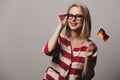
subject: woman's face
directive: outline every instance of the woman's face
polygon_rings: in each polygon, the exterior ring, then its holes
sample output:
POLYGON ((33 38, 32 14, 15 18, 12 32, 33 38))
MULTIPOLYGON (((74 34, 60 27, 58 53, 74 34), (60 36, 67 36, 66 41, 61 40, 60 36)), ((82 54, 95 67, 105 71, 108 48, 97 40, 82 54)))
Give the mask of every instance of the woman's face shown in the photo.
POLYGON ((74 6, 74 7, 71 8, 68 15, 68 24, 71 30, 76 30, 82 27, 83 22, 84 18, 84 13, 83 15, 82 9, 74 6))

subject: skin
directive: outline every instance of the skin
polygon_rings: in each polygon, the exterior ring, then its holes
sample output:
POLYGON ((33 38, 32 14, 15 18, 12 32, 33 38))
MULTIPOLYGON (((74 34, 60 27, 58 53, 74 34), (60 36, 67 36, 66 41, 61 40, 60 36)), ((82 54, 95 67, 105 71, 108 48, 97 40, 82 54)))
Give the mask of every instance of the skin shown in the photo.
MULTIPOLYGON (((80 29, 82 26, 83 20, 77 21, 76 19, 75 21, 75 16, 72 20, 68 20, 68 25, 70 26, 71 32, 72 33, 76 32, 75 33, 77 32, 75 31, 74 30, 80 29)), ((84 15, 81 9, 80 9, 76 7, 72 7, 69 12, 69 14, 78 15, 84 15)))
MULTIPOLYGON (((84 39, 80 38, 79 33, 80 35, 81 28, 83 24, 83 20, 78 21, 74 18, 71 20, 67 19, 66 13, 62 13, 57 15, 58 21, 58 25, 55 31, 51 37, 48 42, 48 47, 49 51, 51 51, 55 48, 58 43, 57 41, 59 36, 59 35, 64 28, 67 23, 68 23, 69 27, 70 25, 71 33, 71 37, 68 39, 70 40, 72 49, 74 49, 74 48, 82 46, 84 43, 85 41, 86 43, 87 39, 84 39)), ((84 80, 86 80, 86 77, 88 69, 89 57, 93 55, 93 51, 95 47, 92 42, 87 42, 88 45, 89 43, 89 45, 86 51, 86 57, 83 69, 82 75, 84 80)), ((72 7, 69 12, 71 14, 75 15, 79 14, 80 15, 84 15, 81 8, 76 7, 72 7)))

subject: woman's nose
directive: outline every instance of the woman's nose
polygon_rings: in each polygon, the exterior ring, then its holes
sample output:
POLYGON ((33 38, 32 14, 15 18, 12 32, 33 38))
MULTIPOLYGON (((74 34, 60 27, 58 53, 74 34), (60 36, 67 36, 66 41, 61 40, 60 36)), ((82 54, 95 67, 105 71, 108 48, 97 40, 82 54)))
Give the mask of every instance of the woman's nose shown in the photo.
POLYGON ((74 16, 72 20, 75 21, 76 21, 76 16, 74 16))

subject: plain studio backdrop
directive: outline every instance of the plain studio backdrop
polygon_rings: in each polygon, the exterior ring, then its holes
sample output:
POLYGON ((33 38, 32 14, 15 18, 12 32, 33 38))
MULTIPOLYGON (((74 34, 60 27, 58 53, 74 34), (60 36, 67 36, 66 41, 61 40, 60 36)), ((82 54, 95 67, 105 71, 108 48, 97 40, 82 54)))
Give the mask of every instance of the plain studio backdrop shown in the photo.
POLYGON ((98 55, 97 64, 95 68, 96 74, 93 80, 120 80, 120 73, 119 75, 120 69, 120 52, 119 54, 120 44, 119 40, 120 36, 120 0, 0 0, 0 80, 42 80, 44 74, 46 69, 51 61, 51 57, 47 56, 42 52, 42 48, 44 44, 50 37, 56 28, 58 23, 57 20, 56 15, 59 13, 66 12, 67 9, 70 4, 78 2, 81 2, 87 5, 90 11, 92 20, 92 34, 91 38, 92 40, 94 36, 96 36, 94 40, 96 43, 98 47, 98 55), (96 37, 97 31, 98 31, 100 26, 102 26, 110 37, 107 42, 105 42, 97 36, 96 37))

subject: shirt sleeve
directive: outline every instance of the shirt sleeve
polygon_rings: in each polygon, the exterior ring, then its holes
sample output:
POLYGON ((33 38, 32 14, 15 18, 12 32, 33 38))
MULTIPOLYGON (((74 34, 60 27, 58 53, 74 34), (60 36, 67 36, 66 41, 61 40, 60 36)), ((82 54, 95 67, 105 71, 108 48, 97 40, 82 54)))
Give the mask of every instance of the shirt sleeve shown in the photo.
POLYGON ((59 38, 58 39, 58 43, 52 51, 50 53, 48 46, 48 42, 45 43, 42 49, 42 52, 46 54, 46 55, 53 56, 57 55, 60 49, 60 45, 59 38))
POLYGON ((43 52, 48 55, 49 54, 48 43, 49 42, 46 42, 43 47, 42 49, 42 53, 43 52))

